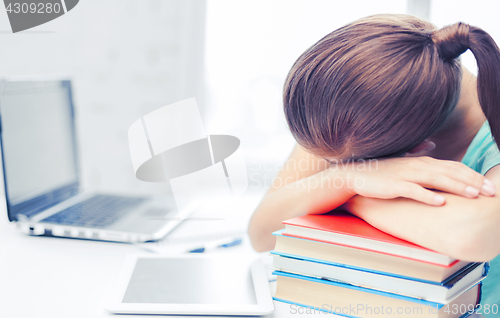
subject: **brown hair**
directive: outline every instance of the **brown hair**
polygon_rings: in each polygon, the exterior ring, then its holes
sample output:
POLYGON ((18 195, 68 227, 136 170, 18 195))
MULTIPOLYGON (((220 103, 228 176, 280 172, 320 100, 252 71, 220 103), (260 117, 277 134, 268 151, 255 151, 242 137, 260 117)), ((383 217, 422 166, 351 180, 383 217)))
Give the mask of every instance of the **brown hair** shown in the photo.
POLYGON ((478 91, 481 107, 489 122, 495 140, 500 140, 500 52, 492 38, 480 28, 458 23, 437 30, 432 24, 414 17, 405 15, 375 15, 351 23, 327 35, 300 56, 288 74, 284 87, 284 111, 291 132, 300 145, 316 154, 358 158, 370 158, 402 155, 435 132, 446 121, 458 102, 461 84, 461 69, 457 57, 470 48, 478 63, 478 91))

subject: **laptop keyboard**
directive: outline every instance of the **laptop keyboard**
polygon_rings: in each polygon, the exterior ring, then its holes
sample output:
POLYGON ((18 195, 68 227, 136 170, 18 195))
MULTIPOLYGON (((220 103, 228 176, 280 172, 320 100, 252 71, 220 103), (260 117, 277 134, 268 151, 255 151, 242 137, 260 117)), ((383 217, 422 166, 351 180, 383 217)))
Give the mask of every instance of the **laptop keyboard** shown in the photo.
POLYGON ((41 221, 43 222, 84 227, 105 227, 110 225, 129 212, 134 208, 146 200, 145 198, 139 198, 118 196, 106 195, 96 195, 44 219, 41 221))

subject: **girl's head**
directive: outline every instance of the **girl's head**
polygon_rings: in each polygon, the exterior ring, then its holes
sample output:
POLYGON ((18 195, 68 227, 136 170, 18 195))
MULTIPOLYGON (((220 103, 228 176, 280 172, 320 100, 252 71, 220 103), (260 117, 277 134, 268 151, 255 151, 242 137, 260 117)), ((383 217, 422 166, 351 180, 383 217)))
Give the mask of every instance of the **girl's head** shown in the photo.
POLYGON ((426 139, 442 126, 456 106, 460 95, 461 79, 461 68, 457 58, 468 49, 475 55, 478 66, 478 93, 481 107, 489 122, 495 140, 500 141, 500 52, 492 38, 479 28, 459 23, 437 30, 432 24, 411 16, 401 15, 376 15, 353 22, 327 35, 300 56, 288 74, 284 88, 284 107, 286 119, 293 135, 299 144, 314 154, 342 158, 370 158, 402 155, 426 139))

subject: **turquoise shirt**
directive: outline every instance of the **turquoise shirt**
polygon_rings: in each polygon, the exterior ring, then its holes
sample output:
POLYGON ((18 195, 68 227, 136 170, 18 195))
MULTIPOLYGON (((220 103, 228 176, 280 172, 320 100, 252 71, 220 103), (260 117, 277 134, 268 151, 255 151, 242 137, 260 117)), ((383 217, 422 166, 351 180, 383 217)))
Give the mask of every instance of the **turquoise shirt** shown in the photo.
MULTIPOLYGON (((478 132, 469 146, 463 159, 462 162, 474 170, 484 175, 493 167, 500 164, 500 152, 492 137, 489 124, 485 122, 478 132)), ((482 294, 482 299, 481 303, 483 306, 496 304, 500 309, 500 255, 490 262, 490 269, 488 277, 483 281, 482 294)), ((498 313, 495 315, 491 314, 486 314, 484 307, 480 312, 487 317, 499 317, 498 313)))

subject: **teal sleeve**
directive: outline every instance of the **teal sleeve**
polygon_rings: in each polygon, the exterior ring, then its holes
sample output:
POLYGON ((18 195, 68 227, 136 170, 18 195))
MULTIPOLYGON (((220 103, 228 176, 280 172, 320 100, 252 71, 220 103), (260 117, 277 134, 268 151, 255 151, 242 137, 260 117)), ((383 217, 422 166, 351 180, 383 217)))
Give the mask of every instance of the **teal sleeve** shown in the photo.
MULTIPOLYGON (((491 269, 487 278, 483 282, 482 293, 483 291, 483 298, 481 302, 483 307, 481 312, 486 318, 499 317, 500 303, 500 256, 498 256, 490 262, 491 269)), ((500 152, 496 144, 492 143, 480 157, 478 163, 478 171, 484 175, 493 167, 500 164, 500 152)))
POLYGON ((496 144, 492 144, 479 159, 478 166, 480 167, 480 171, 479 172, 483 175, 485 175, 489 170, 495 166, 500 164, 500 152, 496 144))
MULTIPOLYGON (((488 122, 485 122, 469 146, 462 162, 474 170, 484 175, 493 167, 500 164, 500 152, 496 144, 493 139, 488 122)), ((490 261, 490 270, 488 275, 483 282, 482 289, 482 298, 481 303, 483 307, 480 313, 487 318, 494 317, 498 318, 500 310, 500 255, 490 261)))

